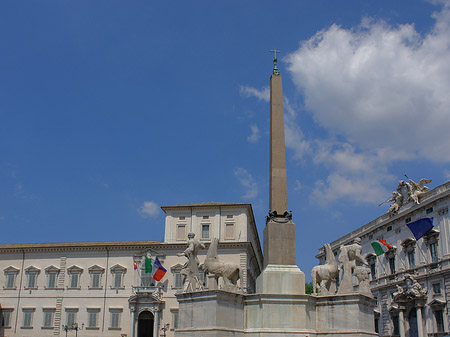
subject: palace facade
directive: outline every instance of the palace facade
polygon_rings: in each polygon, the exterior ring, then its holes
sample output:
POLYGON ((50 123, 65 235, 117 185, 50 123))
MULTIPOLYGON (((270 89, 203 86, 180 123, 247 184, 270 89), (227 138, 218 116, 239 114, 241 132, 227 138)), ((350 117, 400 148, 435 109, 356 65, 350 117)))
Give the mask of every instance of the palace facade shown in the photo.
MULTIPOLYGON (((212 238, 219 238, 218 255, 223 261, 238 264, 242 271, 242 278, 239 284, 243 293, 254 293, 256 277, 261 273, 263 262, 262 252, 251 205, 244 203, 210 203, 167 206, 161 207, 165 213, 165 242, 151 241, 94 242, 24 244, 14 244, 0 245, 0 336, 8 337, 69 336, 77 335, 103 337, 173 336, 178 323, 178 303, 174 295, 182 290, 183 278, 181 270, 187 259, 176 255, 185 250, 189 231, 195 233, 195 238, 207 246, 212 238), (167 271, 164 278, 157 282, 145 270, 143 261, 149 255, 158 258, 167 271)), ((208 290, 208 278, 201 272, 201 277, 204 287, 208 290)), ((199 252, 199 261, 203 263, 207 250, 199 252)))
MULTIPOLYGON (((450 334, 450 312, 450 220, 448 212, 450 204, 450 181, 433 189, 421 197, 419 204, 412 202, 402 206, 398 211, 392 214, 385 214, 365 225, 332 242, 330 247, 338 258, 341 245, 351 244, 356 238, 361 238, 362 253, 368 262, 371 273, 370 282, 372 294, 377 300, 377 308, 375 314, 375 328, 379 336, 423 337, 428 336, 445 336, 450 334), (433 229, 421 239, 416 240, 406 225, 423 218, 433 218, 433 229), (370 243, 377 240, 385 240, 392 248, 383 255, 377 257, 370 243), (421 292, 417 292, 413 287, 425 289, 421 292), (404 289, 409 295, 401 293, 404 289), (417 283, 412 285, 414 279, 417 283), (414 296, 415 290, 418 296, 414 296)), ((325 259, 323 247, 316 257, 323 263, 325 259)), ((353 281, 357 289, 357 279, 353 281)))

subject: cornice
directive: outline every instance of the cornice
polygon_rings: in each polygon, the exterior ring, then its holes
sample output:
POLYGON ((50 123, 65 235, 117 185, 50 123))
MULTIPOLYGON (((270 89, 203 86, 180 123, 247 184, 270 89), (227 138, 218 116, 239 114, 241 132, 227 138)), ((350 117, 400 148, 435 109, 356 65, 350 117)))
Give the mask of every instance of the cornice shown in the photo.
MULTIPOLYGON (((63 243, 31 244, 0 245, 0 254, 17 253, 31 253, 52 252, 65 251, 63 252, 88 251, 141 251, 150 248, 157 251, 160 250, 177 250, 182 251, 186 248, 186 243, 165 243, 153 241, 127 241, 123 242, 97 242, 63 243)), ((223 242, 219 244, 218 248, 239 248, 252 246, 250 242, 223 242)), ((208 249, 210 243, 205 243, 205 244, 208 249)))

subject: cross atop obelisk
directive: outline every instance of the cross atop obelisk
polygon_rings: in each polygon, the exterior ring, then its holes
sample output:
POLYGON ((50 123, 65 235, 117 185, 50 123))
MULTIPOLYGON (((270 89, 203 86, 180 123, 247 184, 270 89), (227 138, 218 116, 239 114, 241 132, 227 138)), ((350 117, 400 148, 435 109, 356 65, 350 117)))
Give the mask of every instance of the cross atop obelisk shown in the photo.
POLYGON ((280 51, 276 49, 271 50, 269 51, 274 53, 274 56, 273 61, 274 65, 273 74, 276 75, 280 75, 279 71, 277 67, 277 53, 280 53, 280 51))
POLYGON ((269 189, 269 214, 266 219, 266 226, 264 230, 264 264, 292 265, 296 265, 295 229, 295 225, 292 221, 292 214, 288 211, 287 198, 287 180, 285 150, 284 118, 283 113, 282 75, 278 72, 276 53, 280 52, 275 49, 270 51, 274 53, 274 68, 270 80, 270 165, 269 172, 270 176, 269 189))

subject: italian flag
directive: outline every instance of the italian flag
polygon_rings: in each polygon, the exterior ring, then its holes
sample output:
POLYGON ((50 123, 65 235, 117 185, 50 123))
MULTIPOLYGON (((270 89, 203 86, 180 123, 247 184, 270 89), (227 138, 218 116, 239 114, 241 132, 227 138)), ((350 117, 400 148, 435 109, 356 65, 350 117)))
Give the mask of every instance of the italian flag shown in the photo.
POLYGON ((392 249, 392 245, 391 247, 385 240, 379 240, 371 243, 372 246, 377 256, 379 256, 385 254, 388 250, 392 249))
POLYGON ((152 273, 152 260, 146 256, 145 257, 145 273, 152 273))

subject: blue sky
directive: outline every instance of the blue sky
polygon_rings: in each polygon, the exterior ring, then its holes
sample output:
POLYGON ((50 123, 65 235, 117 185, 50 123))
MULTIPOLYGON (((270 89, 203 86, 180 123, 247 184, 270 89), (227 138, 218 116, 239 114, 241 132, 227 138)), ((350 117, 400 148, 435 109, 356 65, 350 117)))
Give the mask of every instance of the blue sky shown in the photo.
POLYGON ((285 100, 289 208, 297 225, 297 262, 308 278, 319 247, 385 213, 388 206, 376 206, 388 197, 405 173, 415 180, 433 178, 430 189, 450 180, 450 121, 448 108, 450 101, 450 1, 284 1, 275 5, 273 1, 19 1, 0 1, 0 224, 3 229, 0 243, 131 240, 163 240, 164 217, 160 205, 214 201, 252 203, 261 235, 268 206, 268 135, 269 119, 268 86, 273 63, 270 49, 278 48, 285 100))

